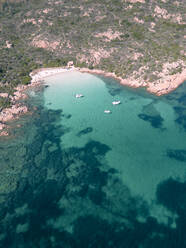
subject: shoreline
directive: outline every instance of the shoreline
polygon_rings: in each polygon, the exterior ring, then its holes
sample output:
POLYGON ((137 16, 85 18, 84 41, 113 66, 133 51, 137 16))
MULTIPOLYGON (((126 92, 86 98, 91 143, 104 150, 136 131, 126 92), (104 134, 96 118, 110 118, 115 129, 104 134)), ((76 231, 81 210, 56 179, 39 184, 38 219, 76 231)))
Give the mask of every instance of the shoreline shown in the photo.
POLYGON ((93 70, 86 68, 79 68, 77 69, 81 72, 86 72, 88 73, 102 75, 107 77, 111 77, 117 80, 120 84, 133 88, 138 88, 142 87, 146 88, 147 92, 151 93, 157 96, 159 96, 167 94, 171 92, 177 88, 179 86, 186 81, 186 69, 181 72, 183 73, 178 73, 173 75, 169 75, 152 83, 141 82, 132 78, 123 79, 122 77, 118 77, 115 73, 107 72, 100 70, 93 70))
MULTIPOLYGON (((102 70, 96 69, 82 68, 71 66, 71 67, 66 66, 66 67, 41 68, 30 73, 31 81, 30 85, 20 85, 15 88, 14 96, 11 96, 12 107, 3 109, 0 113, 0 136, 9 136, 8 129, 9 127, 7 122, 11 121, 28 112, 29 111, 26 105, 22 104, 18 101, 28 97, 27 93, 24 92, 29 88, 34 87, 41 85, 44 81, 43 80, 47 77, 66 72, 71 71, 78 71, 83 73, 87 73, 99 75, 102 75, 106 77, 110 77, 116 80, 121 84, 133 88, 138 88, 142 87, 146 89, 149 93, 154 94, 158 96, 164 95, 169 93, 176 89, 177 87, 186 81, 186 69, 179 73, 172 75, 168 75, 152 83, 148 83, 144 82, 139 79, 129 78, 123 79, 122 77, 118 77, 115 73, 111 72, 106 72, 102 70)), ((2 97, 6 97, 6 93, 2 93, 2 97)))
POLYGON ((54 68, 42 68, 32 72, 30 75, 32 79, 30 82, 35 83, 42 80, 46 77, 54 75, 60 73, 70 71, 78 71, 84 73, 88 73, 93 74, 102 75, 106 77, 111 77, 118 81, 119 81, 120 84, 133 88, 139 88, 141 87, 146 88, 147 92, 159 96, 167 94, 171 92, 177 88, 180 85, 186 81, 186 69, 185 69, 180 73, 179 73, 172 75, 166 75, 162 78, 157 80, 154 82, 147 82, 149 83, 139 80, 141 79, 127 78, 125 79, 116 75, 115 73, 111 72, 106 72, 102 70, 96 69, 83 68, 75 67, 58 67, 54 68))

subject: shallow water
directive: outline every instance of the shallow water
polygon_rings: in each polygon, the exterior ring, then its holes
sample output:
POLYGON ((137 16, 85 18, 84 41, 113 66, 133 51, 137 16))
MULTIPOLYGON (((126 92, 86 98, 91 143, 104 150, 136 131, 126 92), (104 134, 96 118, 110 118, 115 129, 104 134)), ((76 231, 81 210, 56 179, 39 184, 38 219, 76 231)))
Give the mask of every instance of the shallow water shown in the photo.
POLYGON ((31 92, 30 108, 38 106, 33 115, 22 120, 22 128, 12 131, 15 138, 0 141, 0 183, 0 244, 5 247, 77 247, 186 247, 184 230, 186 226, 185 214, 186 210, 186 179, 185 175, 186 155, 186 88, 184 84, 174 92, 166 96, 158 98, 147 93, 143 90, 134 90, 120 85, 112 79, 79 72, 68 72, 46 78, 47 87, 43 91, 31 92), (116 100, 120 100, 121 104, 115 106, 111 104, 116 100), (77 93, 84 94, 82 98, 74 98, 77 93), (106 109, 111 111, 111 115, 104 113, 106 109))

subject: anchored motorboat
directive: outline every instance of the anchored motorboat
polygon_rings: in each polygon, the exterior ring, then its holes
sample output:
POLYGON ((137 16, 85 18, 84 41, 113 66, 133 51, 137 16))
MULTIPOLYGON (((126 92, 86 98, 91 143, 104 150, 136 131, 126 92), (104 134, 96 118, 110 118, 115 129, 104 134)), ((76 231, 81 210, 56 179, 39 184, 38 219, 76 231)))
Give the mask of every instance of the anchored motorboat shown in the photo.
POLYGON ((76 98, 80 98, 84 96, 81 94, 76 94, 75 96, 76 98))
POLYGON ((103 110, 105 111, 103 112, 108 114, 112 112, 109 110, 103 110))
POLYGON ((121 101, 113 101, 112 103, 113 105, 117 105, 121 103, 121 101))

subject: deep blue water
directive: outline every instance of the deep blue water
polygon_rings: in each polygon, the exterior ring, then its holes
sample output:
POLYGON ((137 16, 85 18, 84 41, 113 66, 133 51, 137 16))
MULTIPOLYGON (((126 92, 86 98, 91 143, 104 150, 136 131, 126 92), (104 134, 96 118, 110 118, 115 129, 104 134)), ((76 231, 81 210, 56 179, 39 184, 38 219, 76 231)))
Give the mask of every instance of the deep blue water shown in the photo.
POLYGON ((148 247, 182 248, 186 247, 186 176, 186 84, 181 85, 177 90, 166 96, 160 97, 155 97, 142 90, 129 89, 120 85, 112 79, 85 74, 64 74, 49 78, 45 81, 50 87, 30 92, 31 97, 27 103, 33 115, 25 116, 13 123, 12 134, 10 138, 1 138, 0 143, 0 247, 13 248, 49 248, 88 248, 106 247, 126 248, 148 247), (74 93, 83 93, 86 97, 79 99, 74 97, 74 93), (121 100, 121 104, 117 106, 110 104, 114 100, 121 100), (104 113, 104 109, 109 109, 113 112, 109 115, 104 113), (17 128, 18 123, 22 128, 17 128))

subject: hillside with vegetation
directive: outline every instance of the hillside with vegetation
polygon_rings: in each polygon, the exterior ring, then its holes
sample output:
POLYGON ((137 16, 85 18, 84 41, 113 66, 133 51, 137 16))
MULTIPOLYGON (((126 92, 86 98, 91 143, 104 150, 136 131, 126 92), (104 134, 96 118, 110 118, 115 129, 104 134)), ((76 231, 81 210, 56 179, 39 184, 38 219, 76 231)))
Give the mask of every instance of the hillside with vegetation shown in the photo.
POLYGON ((11 0, 0 0, 0 93, 8 92, 8 98, 0 97, 0 103, 1 107, 5 107, 11 104, 9 97, 14 94, 14 88, 20 84, 29 84, 30 80, 29 73, 37 68, 48 67, 65 66, 71 59, 76 67, 86 67, 92 69, 100 69, 109 72, 114 72, 118 76, 147 83, 152 82, 158 83, 164 76, 180 73, 185 69, 185 64, 186 54, 184 50, 184 36, 186 25, 185 15, 186 11, 186 4, 181 0, 177 1, 169 0, 82 0, 19 0, 15 1, 11 0))

